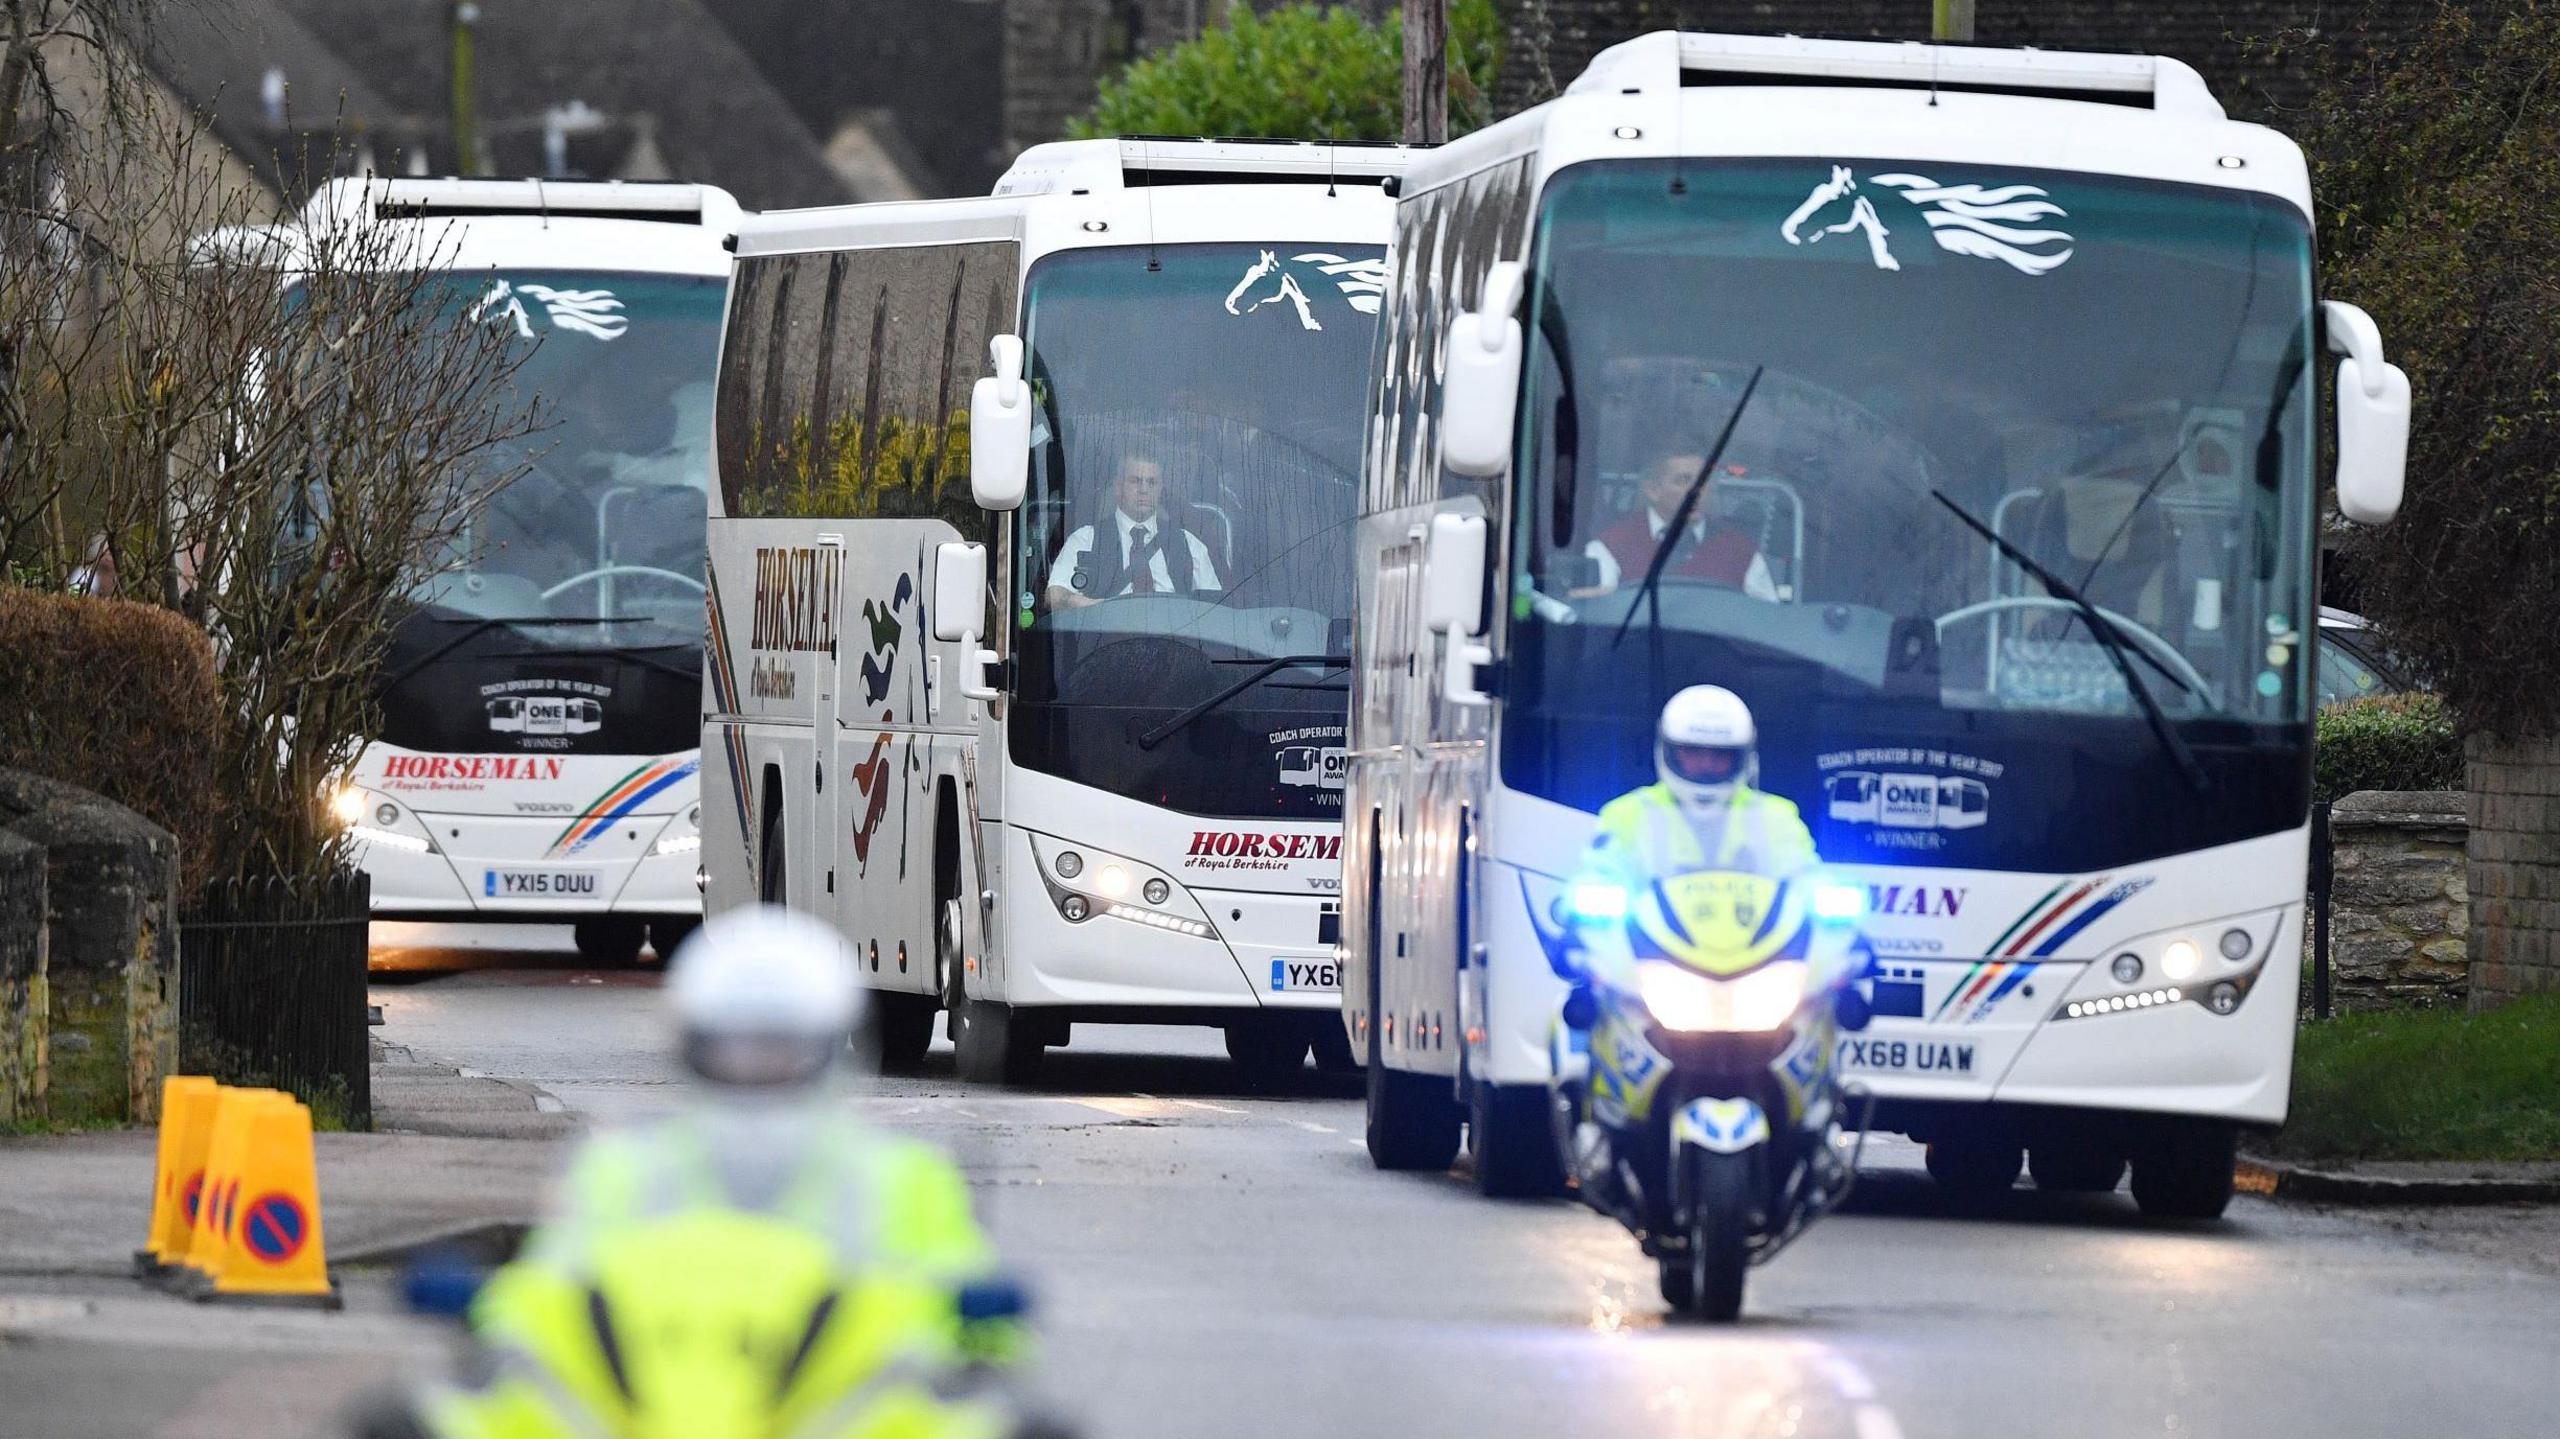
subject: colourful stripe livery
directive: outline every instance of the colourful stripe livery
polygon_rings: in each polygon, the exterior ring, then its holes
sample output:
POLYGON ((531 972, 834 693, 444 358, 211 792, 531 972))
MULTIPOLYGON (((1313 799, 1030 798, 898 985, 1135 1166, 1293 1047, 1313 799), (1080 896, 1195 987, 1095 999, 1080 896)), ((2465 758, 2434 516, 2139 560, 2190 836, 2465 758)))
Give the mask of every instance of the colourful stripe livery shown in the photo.
POLYGON ((699 756, 682 756, 653 760, 623 776, 598 797, 556 837, 548 852, 554 858, 575 855, 655 795, 693 776, 699 769, 699 756))
MULTIPOLYGON (((733 717, 742 714, 721 606, 721 591, 715 568, 706 559, 708 642, 705 649, 716 714, 733 717)), ((743 726, 735 723, 721 724, 723 746, 728 754, 728 776, 742 839, 750 854, 761 838, 749 825, 748 758, 743 726)))
POLYGON ((2150 877, 2139 877, 2116 882, 2112 875, 2101 875, 2084 881, 2059 883, 2020 915, 1989 947, 1992 954, 2004 960, 2030 954, 2037 959, 2048 958, 2099 918, 2153 883, 2150 877))

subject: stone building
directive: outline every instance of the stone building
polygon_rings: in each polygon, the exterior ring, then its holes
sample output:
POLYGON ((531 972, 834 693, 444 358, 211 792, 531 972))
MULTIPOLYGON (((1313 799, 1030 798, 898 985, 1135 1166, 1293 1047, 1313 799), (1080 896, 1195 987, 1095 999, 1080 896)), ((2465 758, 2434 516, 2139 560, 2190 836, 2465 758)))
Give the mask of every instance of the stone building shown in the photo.
POLYGON ((829 163, 867 198, 909 198, 984 193, 1008 163, 1003 96, 1007 7, 1005 0, 702 0, 704 7, 748 56, 827 152, 829 163))
MULTIPOLYGON (((696 0, 492 0, 477 7, 473 45, 481 165, 486 173, 590 178, 697 179, 727 187, 752 209, 893 197, 850 183, 755 62, 696 0)), ((178 98, 212 115, 214 136, 287 204, 335 173, 452 174, 467 168, 451 134, 451 0, 208 0, 207 4, 159 6, 148 67, 178 98)))

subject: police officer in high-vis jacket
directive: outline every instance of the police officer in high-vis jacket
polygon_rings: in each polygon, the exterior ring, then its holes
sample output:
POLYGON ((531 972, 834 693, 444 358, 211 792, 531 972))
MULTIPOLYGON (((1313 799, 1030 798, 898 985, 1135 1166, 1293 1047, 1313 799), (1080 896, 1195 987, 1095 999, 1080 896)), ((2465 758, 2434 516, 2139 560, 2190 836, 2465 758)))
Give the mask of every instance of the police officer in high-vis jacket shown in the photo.
POLYGON ((1683 689, 1666 704, 1659 719, 1655 756, 1657 781, 1613 800, 1601 810, 1584 872, 1635 890, 1659 877, 1704 869, 1736 870, 1785 880, 1816 864, 1814 840, 1792 802, 1757 789, 1756 727, 1750 709, 1730 690, 1702 684, 1683 689))
POLYGON ((697 1083, 682 1113, 654 1125, 593 1138, 574 1159, 555 1213, 472 1303, 476 1371, 467 1382, 433 1387, 412 1404, 412 1419, 436 1439, 532 1439, 661 1431, 673 1416, 696 1415, 695 1429, 746 1404, 758 1408, 753 1432, 893 1439, 986 1439, 1012 1430, 982 1406, 952 1402, 948 1376, 1010 1353, 1017 1342, 1009 1313, 973 1321, 966 1295, 984 1290, 994 1261, 958 1169, 932 1147, 855 1124, 837 1076, 865 1005, 850 952, 836 931, 808 916, 768 907, 711 917, 674 957, 666 986, 682 1061, 697 1083))

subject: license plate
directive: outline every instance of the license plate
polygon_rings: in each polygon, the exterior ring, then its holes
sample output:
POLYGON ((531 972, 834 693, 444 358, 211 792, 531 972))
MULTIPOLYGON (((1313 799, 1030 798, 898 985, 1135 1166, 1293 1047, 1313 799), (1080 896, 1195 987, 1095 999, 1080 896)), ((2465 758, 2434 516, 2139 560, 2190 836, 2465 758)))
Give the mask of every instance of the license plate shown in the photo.
POLYGON ((538 869, 492 869, 484 870, 483 897, 495 899, 594 899, 600 896, 600 877, 595 871, 538 869))
POLYGON ((1923 1039, 1865 1038, 1852 1037, 1842 1040, 1842 1067, 1867 1071, 1968 1076, 1974 1072, 1976 1045, 1969 1043, 1954 1043, 1923 1039))
POLYGON ((1270 987, 1273 992, 1321 992, 1338 993, 1340 989, 1340 965, 1329 959, 1302 959, 1276 958, 1271 962, 1270 987))

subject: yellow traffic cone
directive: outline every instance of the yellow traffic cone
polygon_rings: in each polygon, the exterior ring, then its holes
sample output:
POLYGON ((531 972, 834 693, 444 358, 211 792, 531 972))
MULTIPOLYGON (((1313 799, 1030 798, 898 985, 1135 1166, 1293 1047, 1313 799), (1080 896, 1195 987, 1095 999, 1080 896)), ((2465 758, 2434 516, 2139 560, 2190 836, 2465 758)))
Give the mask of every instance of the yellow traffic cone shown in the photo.
POLYGON ((340 1303, 339 1289, 327 1271, 311 1117, 305 1105, 279 1095, 247 1110, 240 1168, 234 1171, 223 1199, 224 1242, 211 1288, 197 1292, 197 1298, 309 1303, 334 1308, 340 1303))
POLYGON ((207 1141, 198 1199, 179 1271, 170 1276, 173 1286, 191 1291, 209 1288, 225 1262, 225 1249, 229 1241, 229 1217, 236 1208, 242 1173, 246 1169, 251 1113, 272 1104, 292 1102, 289 1096, 273 1090, 223 1086, 217 1091, 207 1141))
POLYGON ((145 1245, 134 1254, 135 1274, 147 1280, 159 1280, 186 1259, 204 1180, 204 1168, 220 1086, 208 1077, 170 1077, 164 1081, 151 1218, 145 1245))

